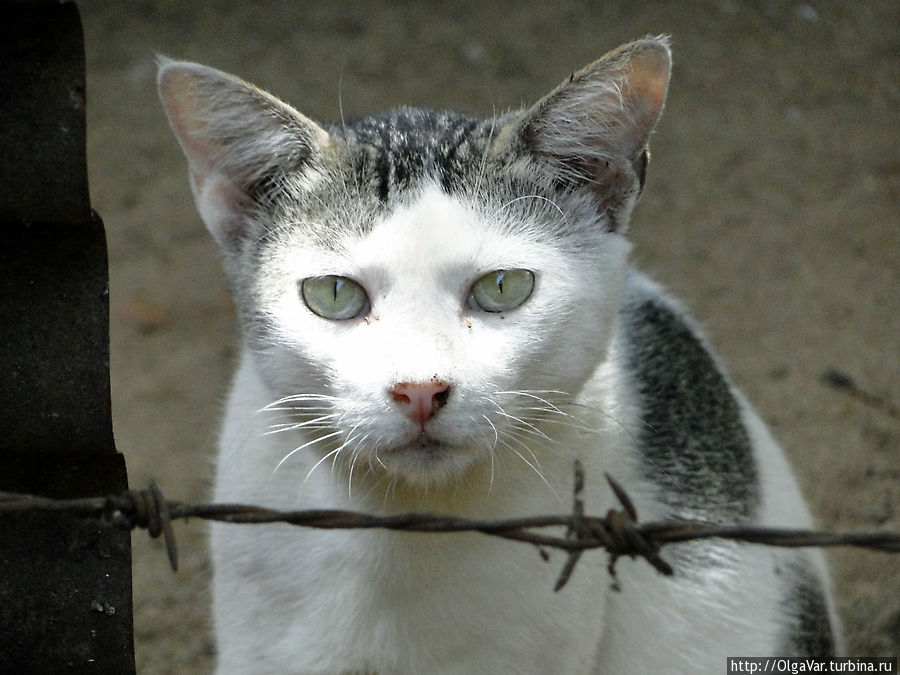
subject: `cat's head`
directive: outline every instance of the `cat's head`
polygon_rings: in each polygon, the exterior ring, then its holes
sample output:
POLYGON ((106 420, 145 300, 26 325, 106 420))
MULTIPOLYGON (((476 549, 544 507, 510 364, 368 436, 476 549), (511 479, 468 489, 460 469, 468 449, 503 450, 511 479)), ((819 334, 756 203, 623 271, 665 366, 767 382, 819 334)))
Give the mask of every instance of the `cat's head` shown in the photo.
POLYGON ((405 108, 350 123, 319 125, 270 95, 217 70, 191 63, 162 61, 159 74, 160 93, 173 128, 189 160, 191 183, 198 209, 221 250, 250 352, 276 406, 294 415, 286 421, 310 440, 304 451, 321 457, 331 452, 413 483, 435 483, 503 453, 516 453, 530 464, 589 378, 605 358, 625 276, 629 246, 623 236, 632 207, 643 186, 649 138, 663 106, 671 67, 667 40, 654 37, 625 45, 575 74, 531 109, 485 120, 405 108))

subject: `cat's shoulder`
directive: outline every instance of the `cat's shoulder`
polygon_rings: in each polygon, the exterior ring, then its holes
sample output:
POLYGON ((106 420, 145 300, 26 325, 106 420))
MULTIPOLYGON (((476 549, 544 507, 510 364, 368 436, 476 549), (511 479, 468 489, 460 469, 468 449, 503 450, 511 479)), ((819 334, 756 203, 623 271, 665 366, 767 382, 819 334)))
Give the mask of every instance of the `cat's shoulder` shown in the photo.
POLYGON ((654 356, 659 358, 700 359, 705 367, 712 367, 724 376, 725 371, 703 331, 682 302, 641 271, 631 267, 627 274, 619 314, 619 339, 624 341, 624 350, 633 357, 643 357, 642 362, 652 366, 656 361, 646 361, 647 357, 654 356))
POLYGON ((742 521, 755 516, 760 503, 759 473, 752 440, 747 428, 745 404, 702 331, 681 303, 640 272, 632 270, 628 275, 620 311, 616 340, 618 359, 633 387, 642 422, 638 434, 645 477, 663 487, 663 500, 674 513, 685 516, 713 517, 720 521, 742 521))

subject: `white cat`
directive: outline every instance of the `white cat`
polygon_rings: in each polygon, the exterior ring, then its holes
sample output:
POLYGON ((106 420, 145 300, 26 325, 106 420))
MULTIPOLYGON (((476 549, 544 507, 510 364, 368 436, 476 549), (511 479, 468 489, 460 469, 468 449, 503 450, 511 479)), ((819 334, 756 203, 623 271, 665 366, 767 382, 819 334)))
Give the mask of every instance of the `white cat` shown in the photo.
MULTIPOLYGON (((629 265, 626 227, 644 181, 648 141, 663 107, 671 68, 667 39, 648 38, 623 46, 580 71, 530 109, 486 120, 406 108, 350 123, 320 125, 246 82, 199 64, 162 60, 158 84, 170 122, 187 156, 197 207, 221 250, 243 330, 243 350, 222 433, 215 499, 283 508, 344 508, 385 515, 420 510, 482 519, 544 515, 568 511, 576 457, 585 468, 587 513, 601 514, 616 503, 602 476, 608 471, 630 492, 643 519, 679 517, 805 527, 811 520, 784 456, 757 415, 732 385, 684 310, 629 265)), ((709 540, 663 550, 676 575, 664 578, 641 560, 619 562, 620 592, 612 592, 604 553, 587 553, 564 590, 552 591, 565 556, 556 551, 546 563, 534 548, 481 535, 312 530, 281 526, 214 526, 214 613, 220 673, 721 673, 727 656, 832 653, 834 614, 821 555, 709 540)))

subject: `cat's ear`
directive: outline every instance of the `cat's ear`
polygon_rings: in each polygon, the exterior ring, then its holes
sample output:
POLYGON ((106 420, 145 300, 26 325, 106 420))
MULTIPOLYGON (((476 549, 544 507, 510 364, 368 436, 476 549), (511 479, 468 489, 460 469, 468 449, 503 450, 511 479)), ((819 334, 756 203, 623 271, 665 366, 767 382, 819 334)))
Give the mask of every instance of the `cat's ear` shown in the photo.
POLYGON ((171 125, 189 162, 191 185, 199 212, 219 245, 227 250, 248 234, 248 213, 260 203, 288 172, 315 172, 320 165, 323 149, 330 140, 325 130, 280 100, 235 77, 203 65, 160 58, 158 77, 159 94, 171 125))
POLYGON ((631 209, 643 186, 648 157, 647 144, 663 109, 671 70, 671 58, 668 38, 660 37, 639 40, 622 46, 576 73, 517 120, 513 132, 526 151, 546 162, 560 184, 569 188, 591 190, 612 229, 625 229, 631 209))

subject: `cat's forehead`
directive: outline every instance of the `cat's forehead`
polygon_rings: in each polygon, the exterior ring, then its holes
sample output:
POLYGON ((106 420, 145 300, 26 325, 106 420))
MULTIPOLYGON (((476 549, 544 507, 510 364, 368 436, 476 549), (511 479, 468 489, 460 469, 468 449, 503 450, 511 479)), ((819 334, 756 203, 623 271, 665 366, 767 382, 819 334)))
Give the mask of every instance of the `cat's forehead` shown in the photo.
POLYGON ((513 234, 501 214, 486 212, 481 204, 471 202, 460 196, 448 194, 436 184, 426 184, 413 198, 384 215, 365 235, 357 239, 351 246, 354 256, 364 263, 375 263, 386 258, 404 261, 406 265, 427 267, 437 262, 471 268, 492 267, 501 258, 510 265, 523 264, 534 249, 534 242, 520 234, 513 234))
POLYGON ((359 180, 372 186, 380 201, 388 202, 416 183, 426 178, 436 180, 446 191, 453 191, 462 179, 472 173, 473 164, 481 157, 498 124, 497 120, 480 120, 449 111, 440 112, 407 107, 388 111, 381 114, 334 126, 329 130, 347 144, 359 180))
POLYGON ((349 273, 356 269, 370 269, 401 266, 406 270, 418 269, 422 271, 451 268, 467 275, 482 268, 487 271, 499 265, 512 267, 533 265, 545 246, 537 232, 529 234, 522 216, 510 217, 509 212, 459 194, 450 194, 434 181, 424 181, 414 190, 408 191, 402 199, 376 213, 365 211, 348 211, 344 213, 345 222, 331 221, 330 226, 297 223, 295 227, 281 228, 274 251, 277 257, 286 254, 297 257, 291 266, 302 266, 312 274, 334 273, 338 270, 349 273), (360 226, 360 219, 369 219, 360 226))
POLYGON ((430 259, 443 252, 502 245, 511 250, 527 242, 552 240, 557 247, 582 247, 599 216, 594 204, 581 193, 560 191, 538 164, 519 157, 503 145, 492 144, 504 119, 479 120, 451 112, 437 112, 414 108, 402 108, 328 128, 336 148, 322 173, 295 183, 290 180, 277 203, 278 210, 262 240, 265 247, 270 242, 283 243, 285 236, 300 247, 320 250, 327 256, 357 256, 362 251, 379 251, 383 260, 402 247, 430 259))

